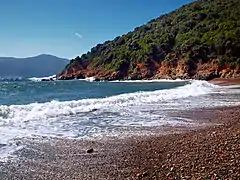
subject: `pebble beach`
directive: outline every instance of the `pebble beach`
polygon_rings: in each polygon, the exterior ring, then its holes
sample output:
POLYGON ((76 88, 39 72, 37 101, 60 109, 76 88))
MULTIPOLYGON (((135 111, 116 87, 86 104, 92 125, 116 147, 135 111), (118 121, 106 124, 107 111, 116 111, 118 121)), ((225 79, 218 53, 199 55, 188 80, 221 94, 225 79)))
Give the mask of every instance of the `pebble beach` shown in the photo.
POLYGON ((63 179, 84 179, 147 179, 238 179, 240 176, 240 106, 235 107, 197 109, 180 113, 178 117, 189 118, 199 121, 198 122, 203 125, 198 128, 173 128, 165 127, 165 133, 161 133, 153 135, 134 136, 126 138, 104 140, 100 141, 80 140, 75 140, 40 138, 24 139, 19 142, 24 144, 24 148, 15 154, 17 158, 13 158, 0 164, 0 179, 50 179, 54 180, 63 179))

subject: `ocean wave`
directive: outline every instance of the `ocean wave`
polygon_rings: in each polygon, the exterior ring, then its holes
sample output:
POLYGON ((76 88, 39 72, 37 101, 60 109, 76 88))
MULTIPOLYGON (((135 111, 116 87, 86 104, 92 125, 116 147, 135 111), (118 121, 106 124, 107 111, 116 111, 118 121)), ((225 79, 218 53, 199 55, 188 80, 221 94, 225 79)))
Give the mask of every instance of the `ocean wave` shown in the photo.
POLYGON ((28 80, 36 82, 45 81, 55 81, 56 79, 56 75, 50 75, 52 76, 42 77, 34 77, 28 78, 28 80))
MULTIPOLYGON (((202 104, 204 107, 208 106, 226 105, 230 100, 226 101, 227 95, 222 101, 218 99, 209 99, 214 92, 221 92, 221 87, 209 83, 204 81, 192 81, 183 86, 172 89, 159 90, 148 92, 139 92, 116 95, 110 97, 94 99, 86 99, 62 102, 58 101, 54 101, 43 103, 33 103, 25 105, 20 105, 0 106, 0 144, 4 144, 0 149, 0 161, 22 147, 15 143, 15 139, 19 139, 27 137, 43 136, 50 137, 79 138, 92 138, 123 135, 123 133, 129 134, 138 132, 142 132, 142 128, 168 125, 173 126, 195 126, 196 124, 190 120, 182 119, 178 117, 172 117, 168 113, 195 107, 199 108, 202 104)), ((230 91, 228 88, 226 91, 230 91)))
POLYGON ((92 82, 96 81, 96 78, 94 77, 87 77, 89 78, 81 79, 85 81, 92 82))
POLYGON ((0 82, 12 82, 23 81, 26 79, 22 77, 0 77, 0 82))
POLYGON ((194 80, 190 80, 176 79, 175 80, 169 79, 154 79, 150 80, 123 80, 109 81, 112 82, 127 83, 143 83, 158 82, 185 82, 192 81, 194 80))
POLYGON ((158 103, 171 100, 185 98, 191 96, 197 96, 201 95, 206 94, 212 91, 216 86, 204 81, 192 81, 192 82, 184 86, 173 89, 165 90, 160 90, 149 92, 140 92, 124 94, 104 98, 94 99, 86 99, 71 101, 61 102, 57 101, 53 101, 45 103, 34 103, 26 105, 20 105, 0 106, 0 123, 13 120, 16 121, 24 121, 41 119, 45 119, 63 116, 71 116, 96 110, 107 109, 115 110, 117 113, 119 108, 135 106, 138 106, 146 104, 151 104, 158 103))
MULTIPOLYGON (((107 82, 114 83, 144 83, 159 82, 184 82, 193 81, 191 80, 187 80, 177 79, 173 80, 169 79, 154 79, 150 80, 119 80, 109 81, 107 82)), ((78 79, 81 81, 94 82, 98 79, 94 77, 90 77, 83 79, 78 79)))

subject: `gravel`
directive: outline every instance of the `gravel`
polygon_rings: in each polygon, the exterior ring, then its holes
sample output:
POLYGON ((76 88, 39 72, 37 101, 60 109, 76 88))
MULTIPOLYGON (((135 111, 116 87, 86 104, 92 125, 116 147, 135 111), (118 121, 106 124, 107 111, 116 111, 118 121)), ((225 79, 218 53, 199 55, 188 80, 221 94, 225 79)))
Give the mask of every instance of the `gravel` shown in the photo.
POLYGON ((49 179, 54 180, 61 179, 70 179, 68 180, 78 179, 142 179, 239 179, 240 175, 240 107, 233 107, 231 108, 205 109, 188 112, 184 112, 181 116, 190 117, 199 120, 199 123, 207 123, 211 122, 211 125, 200 129, 186 129, 180 133, 173 133, 165 135, 160 134, 148 136, 139 136, 122 139, 117 139, 97 141, 76 140, 36 138, 23 140, 25 148, 17 153, 18 158, 10 160, 6 163, 0 164, 0 179, 32 179, 49 179), (87 153, 90 149, 92 153, 87 153))

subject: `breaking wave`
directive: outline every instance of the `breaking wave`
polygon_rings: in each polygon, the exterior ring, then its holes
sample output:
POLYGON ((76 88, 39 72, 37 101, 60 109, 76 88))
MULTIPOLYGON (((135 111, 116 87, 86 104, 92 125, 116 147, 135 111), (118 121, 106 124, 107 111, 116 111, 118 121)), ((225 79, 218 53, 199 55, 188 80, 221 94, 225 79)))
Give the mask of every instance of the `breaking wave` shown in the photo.
POLYGON ((196 108, 210 106, 226 105, 229 101, 212 99, 208 99, 208 95, 219 91, 219 87, 204 81, 192 81, 183 86, 171 89, 143 92, 128 93, 102 98, 74 100, 75 101, 54 101, 43 103, 33 103, 25 105, 0 105, 0 160, 20 148, 15 142, 14 139, 27 137, 38 136, 73 138, 98 137, 105 134, 114 136, 122 132, 133 133, 139 128, 146 127, 146 128, 155 126, 170 125, 174 126, 192 123, 192 122, 174 117, 170 117, 168 113, 172 110, 184 110, 190 108, 196 108))
POLYGON ((203 81, 193 81, 192 83, 184 86, 173 89, 165 90, 160 90, 149 92, 139 92, 119 95, 105 98, 93 99, 85 99, 73 101, 60 102, 58 101, 53 101, 45 103, 34 103, 26 105, 20 105, 0 106, 0 123, 6 123, 6 121, 25 121, 41 119, 55 118, 63 116, 72 116, 81 113, 91 112, 96 110, 109 109, 118 111, 119 108, 128 108, 132 106, 140 106, 146 104, 150 104, 159 103, 171 100, 184 98, 192 96, 197 96, 209 93, 214 89, 215 85, 213 85, 203 81))
POLYGON ((53 76, 41 77, 36 77, 28 78, 28 80, 36 82, 42 81, 46 80, 44 81, 52 81, 56 80, 56 75, 51 75, 53 76))

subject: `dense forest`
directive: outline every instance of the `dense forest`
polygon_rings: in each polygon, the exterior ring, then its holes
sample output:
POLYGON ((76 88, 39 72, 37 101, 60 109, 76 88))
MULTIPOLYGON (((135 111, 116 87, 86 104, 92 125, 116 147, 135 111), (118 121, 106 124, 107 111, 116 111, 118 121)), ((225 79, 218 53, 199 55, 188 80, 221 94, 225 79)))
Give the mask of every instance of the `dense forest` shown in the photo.
POLYGON ((133 31, 118 37, 111 41, 107 41, 94 47, 90 51, 83 55, 72 60, 58 76, 61 79, 83 78, 93 76, 106 80, 121 79, 139 79, 162 78, 185 78, 208 79, 216 77, 231 77, 239 75, 240 57, 240 0, 200 0, 184 6, 166 15, 161 16, 140 27, 136 27, 133 31))

